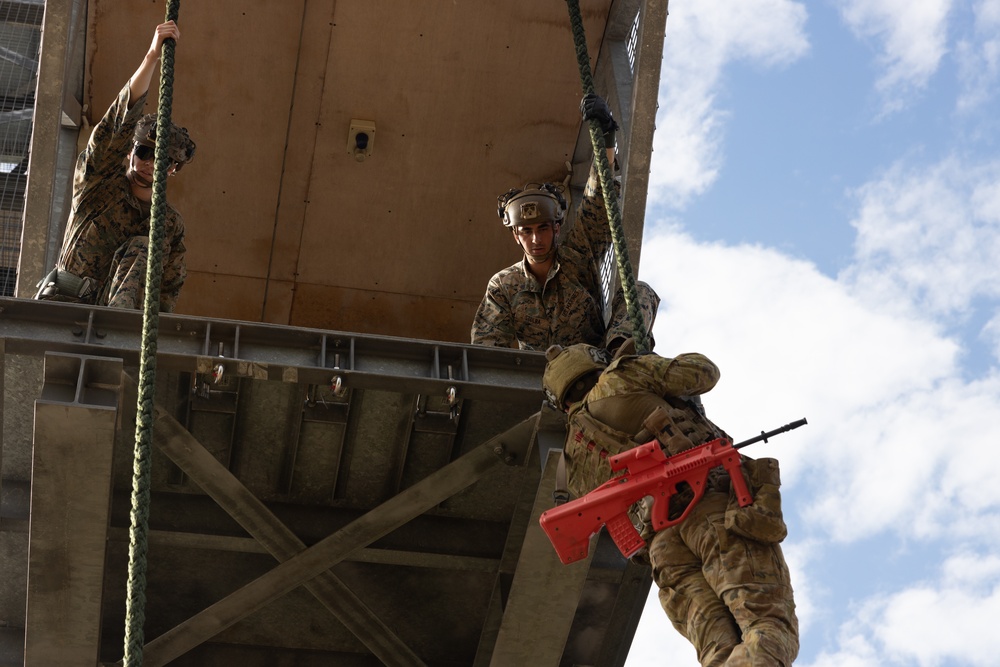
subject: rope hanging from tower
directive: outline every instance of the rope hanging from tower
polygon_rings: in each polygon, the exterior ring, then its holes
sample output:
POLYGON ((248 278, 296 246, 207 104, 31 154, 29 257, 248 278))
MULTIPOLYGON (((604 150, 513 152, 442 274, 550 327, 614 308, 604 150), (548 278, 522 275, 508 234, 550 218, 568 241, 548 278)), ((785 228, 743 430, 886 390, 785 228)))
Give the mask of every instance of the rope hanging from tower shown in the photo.
MULTIPOLYGON (((133 469, 130 521, 130 535, 123 666, 128 667, 141 667, 144 637, 146 574, 151 476, 151 445, 153 425, 156 372, 156 361, 166 204, 166 182, 171 162, 169 155, 170 131, 158 131, 156 135, 147 265, 146 271, 133 469)), ((160 63, 160 81, 157 114, 157 127, 162 129, 171 127, 175 40, 168 38, 163 42, 160 63)), ((166 21, 176 21, 179 14, 179 0, 167 0, 166 21)))
MULTIPOLYGON (((621 212, 608 158, 603 133, 598 120, 590 119, 589 124, 590 134, 612 237, 619 277, 622 285, 627 310, 633 329, 633 336, 639 353, 649 351, 648 337, 639 304, 635 275, 630 262, 627 243, 624 234, 621 212)), ((595 92, 582 17, 578 0, 566 0, 568 8, 584 96, 595 92)))

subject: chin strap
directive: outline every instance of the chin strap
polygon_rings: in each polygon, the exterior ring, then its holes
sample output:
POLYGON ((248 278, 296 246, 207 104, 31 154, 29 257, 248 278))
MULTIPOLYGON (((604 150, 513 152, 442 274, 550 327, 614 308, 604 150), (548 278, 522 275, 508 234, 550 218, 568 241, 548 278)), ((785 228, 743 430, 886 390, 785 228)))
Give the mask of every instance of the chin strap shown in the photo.
POLYGON ((152 189, 152 183, 147 181, 141 177, 135 169, 130 166, 127 172, 127 177, 129 181, 138 187, 145 189, 152 189))

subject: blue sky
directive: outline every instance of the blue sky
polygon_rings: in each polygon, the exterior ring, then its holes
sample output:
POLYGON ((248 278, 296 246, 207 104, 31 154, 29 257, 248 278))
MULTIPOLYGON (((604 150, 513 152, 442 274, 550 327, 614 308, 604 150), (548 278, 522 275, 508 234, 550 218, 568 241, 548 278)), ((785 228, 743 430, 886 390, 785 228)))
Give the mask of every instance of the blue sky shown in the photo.
MULTIPOLYGON (((799 667, 982 666, 1000 664, 1000 635, 991 622, 1000 616, 1000 458, 1000 154, 1000 0, 676 0, 670 3, 640 275, 664 298, 654 331, 660 355, 702 351, 720 365, 723 380, 704 399, 710 415, 738 440, 805 416, 810 425, 748 450, 747 454, 780 458, 788 536, 783 545, 792 573, 801 628, 799 667)), ((653 590, 635 637, 627 665, 695 666, 694 650, 668 625, 653 590)))

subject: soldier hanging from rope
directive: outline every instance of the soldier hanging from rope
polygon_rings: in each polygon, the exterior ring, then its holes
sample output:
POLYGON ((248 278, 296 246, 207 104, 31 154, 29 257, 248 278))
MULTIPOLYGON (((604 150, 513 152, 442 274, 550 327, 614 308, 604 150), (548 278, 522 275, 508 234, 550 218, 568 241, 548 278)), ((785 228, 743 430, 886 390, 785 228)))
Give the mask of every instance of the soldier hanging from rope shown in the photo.
MULTIPOLYGON (((149 48, 141 63, 103 117, 94 128, 87 146, 78 158, 74 176, 72 205, 57 266, 40 284, 36 298, 86 303, 131 309, 142 309, 144 297, 156 135, 158 131, 156 114, 142 115, 150 82, 165 39, 179 40, 179 31, 173 20, 157 25, 149 48)), ((165 219, 164 256, 159 309, 168 313, 173 310, 186 277, 183 219, 175 209, 167 203, 165 219)), ((169 129, 169 155, 172 165, 167 173, 174 174, 193 158, 195 146, 186 129, 170 123, 169 129)))
MULTIPOLYGON (((650 561, 661 604, 674 627, 693 644, 702 667, 790 667, 799 649, 798 627, 790 575, 779 544, 788 532, 781 512, 779 462, 772 458, 751 459, 744 456, 742 465, 754 502, 744 507, 738 503, 727 474, 721 467, 710 471, 703 495, 683 521, 653 533, 646 504, 636 503, 633 519, 649 547, 643 557, 650 561)), ((565 348, 554 346, 548 350, 543 385, 549 402, 567 414, 569 427, 565 448, 568 490, 580 498, 613 476, 609 458, 650 440, 651 433, 669 456, 726 435, 689 400, 712 389, 720 378, 719 368, 703 354, 685 353, 669 359, 655 354, 630 355, 626 344, 610 363, 604 350, 581 344, 565 348)), ((695 497, 688 485, 670 498, 669 519, 678 519, 695 497)))
MULTIPOLYGON (((613 300, 611 321, 605 326, 601 269, 612 239, 601 189, 596 170, 592 168, 573 228, 563 241, 560 234, 567 207, 561 185, 551 183, 529 184, 522 189, 512 189, 498 198, 498 214, 525 255, 521 261, 495 274, 491 279, 472 326, 472 343, 535 350, 544 350, 551 344, 570 345, 584 342, 613 350, 634 334, 620 289, 613 300)), ((614 161, 614 136, 618 127, 605 100, 595 94, 588 94, 581 101, 581 112, 585 122, 596 118, 604 132, 610 162, 614 161)), ((651 329, 660 299, 648 284, 638 283, 639 299, 647 333, 651 329)))

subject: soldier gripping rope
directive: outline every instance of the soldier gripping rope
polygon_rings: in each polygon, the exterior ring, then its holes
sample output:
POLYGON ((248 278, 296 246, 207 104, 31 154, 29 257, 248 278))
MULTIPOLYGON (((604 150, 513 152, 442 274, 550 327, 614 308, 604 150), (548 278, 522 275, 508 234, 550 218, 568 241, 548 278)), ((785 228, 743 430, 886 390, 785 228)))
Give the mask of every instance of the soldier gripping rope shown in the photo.
MULTIPOLYGON (((674 627, 693 644, 702 667, 790 666, 799 651, 798 626, 789 572, 779 544, 788 532, 781 513, 779 465, 776 459, 743 457, 741 466, 752 503, 735 493, 728 473, 721 467, 709 470, 699 501, 691 488, 683 487, 670 497, 667 527, 654 533, 646 504, 636 503, 632 520, 641 530, 661 605, 674 627)), ((686 353, 670 359, 653 354, 631 355, 627 343, 610 363, 606 351, 581 343, 564 349, 556 345, 548 350, 543 382, 548 401, 568 414, 569 429, 564 451, 568 489, 579 498, 613 478, 611 458, 654 439, 669 457, 728 436, 688 399, 713 389, 720 376, 717 366, 702 354, 686 353)))
MULTIPOLYGON (((592 167, 575 222, 564 242, 559 234, 568 209, 561 185, 551 183, 529 184, 522 189, 512 189, 498 198, 498 215, 525 255, 521 261, 495 274, 490 280, 472 327, 471 340, 474 344, 542 350, 553 344, 568 345, 586 343, 614 349, 633 334, 621 290, 613 300, 611 321, 605 325, 600 264, 613 244, 596 167, 592 167)), ((581 104, 581 113, 585 121, 595 118, 600 122, 607 146, 614 147, 614 134, 618 127, 606 102, 592 93, 584 97, 581 104)), ((651 330, 660 299, 648 284, 639 282, 639 301, 647 332, 651 330)), ((609 161, 614 159, 613 148, 609 148, 609 161)))
MULTIPOLYGON (((195 146, 186 129, 172 124, 167 128, 158 128, 155 114, 142 114, 151 79, 164 39, 179 40, 179 30, 172 20, 157 26, 150 46, 141 63, 104 116, 95 126, 85 149, 78 158, 74 174, 72 205, 57 266, 40 282, 36 299, 71 301, 131 309, 142 309, 144 298, 156 132, 169 132, 170 176, 194 158, 195 146)), ((165 207, 163 265, 159 310, 172 312, 186 277, 184 234, 184 223, 178 211, 168 203, 165 207)))

